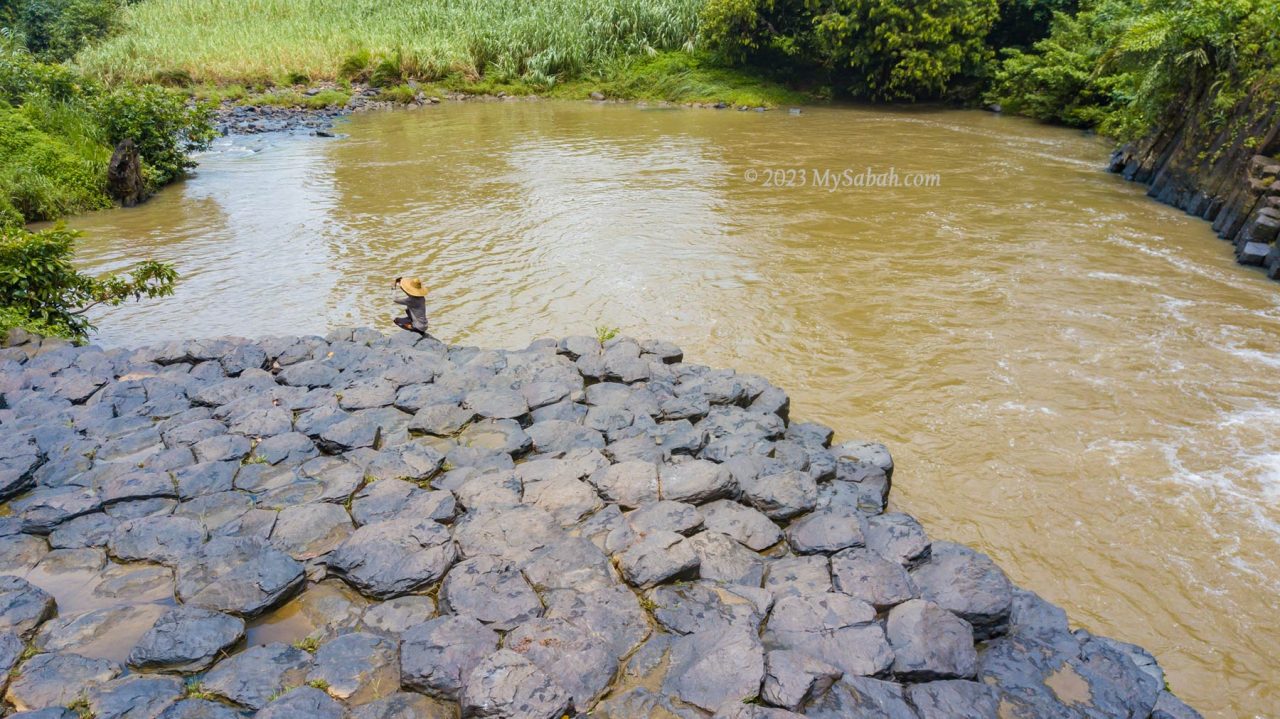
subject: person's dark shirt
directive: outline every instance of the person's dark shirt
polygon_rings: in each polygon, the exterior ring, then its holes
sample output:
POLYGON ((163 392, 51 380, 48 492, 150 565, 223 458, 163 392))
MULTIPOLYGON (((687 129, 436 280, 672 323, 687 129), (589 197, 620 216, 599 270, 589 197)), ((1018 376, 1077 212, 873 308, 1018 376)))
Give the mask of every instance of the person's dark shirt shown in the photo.
POLYGON ((414 329, 423 332, 427 332, 428 322, 425 309, 425 298, 413 296, 406 296, 395 300, 395 303, 403 305, 407 308, 407 313, 414 329))

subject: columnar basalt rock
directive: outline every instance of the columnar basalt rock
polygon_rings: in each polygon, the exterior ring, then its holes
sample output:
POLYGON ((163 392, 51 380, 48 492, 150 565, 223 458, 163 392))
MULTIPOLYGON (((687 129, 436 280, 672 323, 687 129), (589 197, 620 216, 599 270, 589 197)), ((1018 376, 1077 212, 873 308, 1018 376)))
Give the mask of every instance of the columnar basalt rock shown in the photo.
POLYGON ((1156 660, 1138 647, 1068 629, 1064 612, 1012 584, 988 557, 961 545, 932 540, 913 517, 885 511, 894 463, 884 445, 860 440, 835 444, 829 427, 790 421, 787 394, 760 377, 693 365, 670 343, 575 337, 508 351, 446 346, 431 338, 343 328, 326 336, 172 342, 158 347, 102 350, 14 333, 0 355, 0 686, 10 707, 70 718, 70 705, 106 715, 181 719, 254 717, 563 717, 779 718, 784 717, 1197 717, 1166 689, 1156 660))

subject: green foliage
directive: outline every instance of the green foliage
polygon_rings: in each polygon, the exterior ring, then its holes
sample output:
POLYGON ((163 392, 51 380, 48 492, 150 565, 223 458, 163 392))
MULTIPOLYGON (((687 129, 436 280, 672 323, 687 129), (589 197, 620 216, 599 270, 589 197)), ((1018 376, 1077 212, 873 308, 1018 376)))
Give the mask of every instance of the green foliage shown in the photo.
POLYGON ((378 100, 387 101, 403 104, 408 104, 414 102, 417 96, 417 90, 408 84, 397 85, 397 86, 384 89, 378 94, 378 100))
POLYGON ((285 107, 300 107, 312 109, 322 109, 330 107, 342 107, 350 100, 350 93, 342 90, 323 90, 317 93, 310 95, 294 90, 282 90, 259 95, 250 96, 243 92, 243 88, 239 88, 240 92, 236 95, 230 95, 245 104, 266 105, 285 107))
POLYGON ((88 43, 106 37, 115 29, 122 0, 18 0, 14 4, 14 28, 25 40, 27 47, 40 58, 53 61, 68 60, 88 43))
POLYGON ((106 190, 106 166, 116 142, 132 137, 141 153, 144 173, 153 188, 177 178, 192 164, 187 153, 205 147, 214 135, 208 108, 201 105, 189 106, 184 94, 157 86, 104 88, 62 65, 39 62, 27 51, 10 46, 0 49, 0 225, 12 226, 111 206, 106 190))
POLYGON ((597 340, 602 344, 616 337, 619 333, 619 329, 615 327, 603 326, 596 326, 595 331, 597 340))
POLYGON ((95 114, 103 129, 106 141, 113 146, 125 139, 132 139, 138 148, 148 180, 154 186, 166 184, 180 177, 195 164, 188 154, 206 148, 216 135, 210 119, 210 108, 200 105, 188 106, 185 95, 156 85, 138 87, 119 87, 99 96, 94 104, 95 114))
POLYGON ((105 192, 105 169, 109 153, 84 136, 93 130, 73 122, 82 116, 57 107, 55 101, 44 100, 50 106, 47 114, 38 113, 33 105, 16 109, 0 105, 0 226, 16 227, 31 219, 59 217, 68 214, 110 206, 105 192), (33 117, 54 126, 61 125, 62 132, 45 132, 32 122, 33 117))
POLYGON ((156 68, 181 68, 200 82, 241 82, 250 77, 282 77, 289 71, 304 73, 314 80, 344 78, 364 81, 380 70, 378 84, 391 87, 407 80, 434 81, 454 74, 474 79, 489 71, 506 72, 526 82, 547 85, 582 76, 618 58, 685 48, 696 38, 699 12, 705 0, 525 0, 521 2, 482 0, 300 0, 149 0, 126 7, 122 31, 76 56, 80 66, 99 77, 139 81, 149 78, 156 68))
POLYGON ((1052 21, 1057 14, 1074 14, 1078 7, 1078 0, 999 0, 999 17, 989 34, 987 40, 989 46, 997 50, 1016 49, 1025 49, 1050 34, 1052 21))
POLYGON ((86 336, 93 328, 84 313, 98 304, 118 305, 130 299, 154 298, 171 295, 178 276, 173 266, 148 260, 139 262, 125 276, 111 275, 95 278, 77 271, 70 260, 78 233, 60 227, 33 233, 21 228, 0 229, 0 306, 11 316, 21 318, 23 323, 46 327, 55 334, 79 338, 86 336))
POLYGON ((555 88, 552 95, 582 99, 597 90, 612 98, 708 103, 724 102, 732 106, 767 107, 804 103, 809 97, 740 69, 726 68, 703 54, 682 52, 667 52, 636 57, 608 64, 599 75, 580 82, 572 82, 555 88))
POLYGON ((855 97, 877 100, 914 100, 944 96, 953 78, 980 73, 991 54, 984 40, 997 18, 997 0, 917 0, 908 4, 894 0, 835 0, 822 4, 805 0, 709 0, 702 13, 702 35, 708 46, 727 62, 765 67, 788 67, 805 75, 825 74, 855 97))
POLYGON ((1280 63, 1280 4, 1272 0, 1094 0, 1084 3, 1076 16, 1056 15, 1050 36, 1036 43, 1029 52, 1009 52, 1000 69, 989 97, 1012 110, 1042 119, 1076 125, 1095 126, 1105 133, 1125 140, 1145 135, 1173 113, 1183 113, 1189 104, 1207 93, 1210 111, 1209 124, 1220 125, 1228 120, 1235 105, 1267 78, 1276 78, 1280 63))

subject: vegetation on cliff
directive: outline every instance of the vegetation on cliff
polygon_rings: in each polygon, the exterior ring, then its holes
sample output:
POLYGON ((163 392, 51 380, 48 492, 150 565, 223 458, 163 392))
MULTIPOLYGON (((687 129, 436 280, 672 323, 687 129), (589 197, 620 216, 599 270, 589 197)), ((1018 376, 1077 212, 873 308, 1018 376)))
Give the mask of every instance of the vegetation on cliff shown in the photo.
POLYGON ((1087 0, 1077 14, 1058 13, 1054 18, 1050 35, 1027 50, 1009 50, 996 74, 989 98, 1007 110, 1044 120, 1084 127, 1095 127, 1108 136, 1127 140, 1145 136, 1162 124, 1169 113, 1181 111, 1205 99, 1215 124, 1226 123, 1239 102, 1251 92, 1266 92, 1274 100, 1276 80, 1280 78, 1280 5, 1272 0, 1087 0))

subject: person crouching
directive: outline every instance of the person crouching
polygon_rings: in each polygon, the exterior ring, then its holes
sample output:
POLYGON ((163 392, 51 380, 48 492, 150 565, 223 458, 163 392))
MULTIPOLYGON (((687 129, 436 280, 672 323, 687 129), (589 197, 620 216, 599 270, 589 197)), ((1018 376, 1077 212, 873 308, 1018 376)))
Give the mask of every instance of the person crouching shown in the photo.
POLYGON ((397 277, 394 285, 405 293, 406 297, 394 299, 395 303, 405 306, 405 316, 394 318, 394 323, 402 329, 415 332, 423 336, 427 335, 428 323, 425 306, 425 298, 427 291, 420 279, 397 277))

